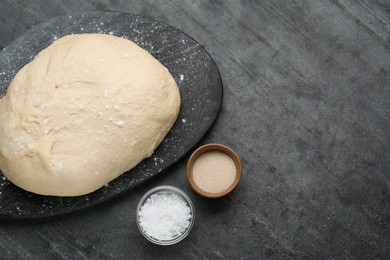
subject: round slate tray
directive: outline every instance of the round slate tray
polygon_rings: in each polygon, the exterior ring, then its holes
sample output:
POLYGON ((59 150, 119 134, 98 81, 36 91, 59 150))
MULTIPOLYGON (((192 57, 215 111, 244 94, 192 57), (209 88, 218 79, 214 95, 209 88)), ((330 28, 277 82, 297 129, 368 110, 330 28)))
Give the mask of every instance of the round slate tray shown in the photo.
POLYGON ((0 98, 5 95, 7 87, 14 76, 22 67, 33 59, 36 54, 64 35, 86 33, 99 33, 119 36, 133 41, 148 51, 165 66, 169 69, 180 89, 182 103, 180 113, 176 122, 171 130, 152 156, 141 162, 138 166, 114 180, 102 188, 85 196, 73 197, 62 197, 42 196, 27 192, 10 183, 0 172, 0 218, 30 218, 57 215, 81 209, 110 199, 131 189, 158 174, 177 161, 193 148, 212 125, 216 118, 222 102, 222 84, 219 72, 215 63, 206 51, 193 39, 184 33, 168 25, 139 16, 117 12, 82 12, 68 16, 63 16, 54 18, 33 28, 17 39, 0 52, 0 98))

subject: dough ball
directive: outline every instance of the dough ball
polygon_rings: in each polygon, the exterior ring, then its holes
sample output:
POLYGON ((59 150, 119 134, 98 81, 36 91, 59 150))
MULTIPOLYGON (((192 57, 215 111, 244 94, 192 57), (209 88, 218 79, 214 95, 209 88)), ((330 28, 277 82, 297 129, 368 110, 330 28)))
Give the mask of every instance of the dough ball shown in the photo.
POLYGON ((76 196, 93 192, 135 166, 145 158, 150 156, 166 135, 176 120, 180 106, 180 97, 178 87, 168 70, 148 53, 131 41, 113 36, 98 34, 68 35, 56 41, 37 55, 34 60, 22 68, 16 75, 8 88, 6 96, 0 100, 0 169, 11 182, 28 191, 43 195, 66 196, 76 196))

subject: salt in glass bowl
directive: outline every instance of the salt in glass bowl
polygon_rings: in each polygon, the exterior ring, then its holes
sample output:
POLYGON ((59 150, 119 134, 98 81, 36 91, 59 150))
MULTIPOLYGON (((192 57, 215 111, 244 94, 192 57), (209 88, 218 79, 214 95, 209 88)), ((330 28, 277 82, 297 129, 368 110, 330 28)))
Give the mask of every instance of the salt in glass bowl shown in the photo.
POLYGON ((139 230, 144 237, 151 242, 158 245, 172 245, 177 243, 183 240, 190 232, 194 224, 195 216, 195 212, 193 204, 188 195, 181 190, 172 186, 165 185, 161 186, 158 186, 150 190, 143 196, 138 204, 136 211, 136 222, 139 230), (170 240, 159 240, 148 235, 142 228, 140 222, 140 218, 139 213, 141 208, 146 202, 148 198, 155 194, 159 194, 161 193, 168 193, 177 195, 179 198, 183 200, 190 209, 191 218, 189 226, 186 229, 182 234, 170 240))

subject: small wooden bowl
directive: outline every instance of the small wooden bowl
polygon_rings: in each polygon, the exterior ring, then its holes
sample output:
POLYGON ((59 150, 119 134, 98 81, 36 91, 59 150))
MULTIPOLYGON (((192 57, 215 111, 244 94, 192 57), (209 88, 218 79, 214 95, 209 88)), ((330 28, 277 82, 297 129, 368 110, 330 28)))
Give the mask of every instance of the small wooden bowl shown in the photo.
POLYGON ((187 178, 191 187, 199 194, 205 197, 210 198, 219 198, 224 196, 230 193, 238 184, 241 178, 242 174, 242 168, 241 161, 237 154, 230 148, 224 145, 220 144, 207 144, 200 147, 193 152, 187 164, 187 178), (195 162, 199 156, 210 151, 217 151, 225 153, 231 157, 235 164, 236 170, 236 174, 235 178, 233 182, 227 189, 220 193, 210 193, 203 190, 197 185, 193 178, 193 167, 195 162))

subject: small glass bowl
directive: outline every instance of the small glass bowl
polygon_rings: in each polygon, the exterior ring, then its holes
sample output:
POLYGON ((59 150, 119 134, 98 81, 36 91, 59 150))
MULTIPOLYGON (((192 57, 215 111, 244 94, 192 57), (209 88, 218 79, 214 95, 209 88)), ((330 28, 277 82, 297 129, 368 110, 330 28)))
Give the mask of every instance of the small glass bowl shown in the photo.
POLYGON ((184 239, 190 232, 194 224, 195 216, 195 212, 193 204, 189 197, 181 190, 172 186, 165 185, 161 186, 158 186, 148 191, 141 199, 137 207, 136 212, 136 222, 139 230, 144 237, 151 242, 158 245, 172 245, 177 243, 184 239), (180 197, 187 205, 190 209, 191 217, 189 226, 187 228, 181 235, 170 240, 159 240, 152 237, 147 234, 142 228, 140 224, 140 218, 139 213, 142 206, 144 205, 148 198, 154 194, 159 194, 162 193, 167 193, 174 194, 180 197))

